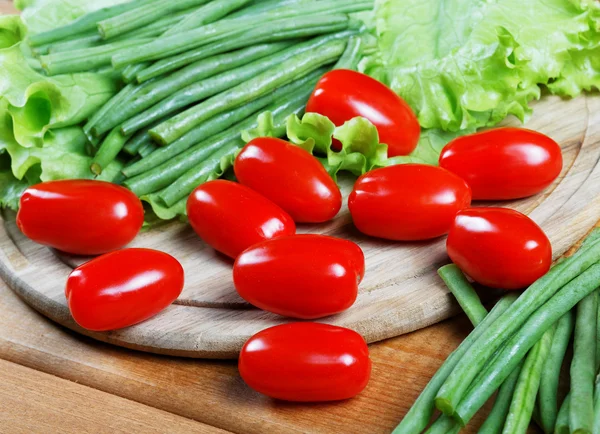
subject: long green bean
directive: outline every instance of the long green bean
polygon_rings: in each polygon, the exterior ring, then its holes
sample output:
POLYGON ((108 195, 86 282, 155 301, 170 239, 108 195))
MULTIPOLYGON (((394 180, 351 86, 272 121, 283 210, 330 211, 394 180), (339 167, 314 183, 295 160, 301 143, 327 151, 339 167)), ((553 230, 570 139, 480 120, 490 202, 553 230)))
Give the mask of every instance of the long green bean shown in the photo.
POLYGON ((453 353, 449 356, 429 382, 401 422, 392 433, 397 434, 419 434, 425 429, 434 411, 434 399, 438 391, 448 376, 460 362, 470 346, 516 301, 517 297, 515 294, 509 294, 501 299, 486 317, 453 353))
POLYGON ((574 327, 574 317, 572 312, 568 312, 559 321, 554 335, 551 349, 544 366, 544 374, 541 380, 538 399, 540 410, 540 420, 543 430, 548 434, 553 433, 558 412, 558 401, 557 396, 560 373, 563 362, 574 327))
POLYGON ((34 35, 28 37, 28 41, 31 46, 38 46, 51 43, 72 37, 74 35, 93 30, 96 31, 97 23, 101 20, 116 16, 140 7, 155 2, 161 2, 161 0, 133 0, 133 1, 97 10, 82 16, 70 23, 64 26, 34 35))
POLYGON ((224 111, 237 107, 245 102, 262 96, 281 86, 306 75, 322 66, 330 63, 341 55, 345 47, 345 42, 336 41, 323 46, 320 50, 313 53, 302 53, 291 58, 284 66, 264 72, 245 82, 240 84, 193 107, 152 129, 150 133, 155 140, 165 144, 171 143, 189 131, 202 122, 224 111))
POLYGON ((310 15, 328 15, 333 17, 337 14, 356 12, 372 8, 373 0, 324 0, 305 4, 301 7, 295 6, 285 7, 246 18, 224 20, 196 29, 169 36, 159 38, 135 50, 124 50, 113 57, 113 66, 120 67, 150 60, 157 60, 187 51, 217 40, 223 37, 237 33, 244 33, 248 28, 270 25, 275 21, 285 19, 295 18, 299 20, 310 15))
MULTIPOLYGON (((171 57, 160 60, 139 72, 136 77, 140 83, 183 67, 197 61, 216 55, 256 44, 328 33, 327 37, 340 40, 356 34, 356 29, 346 30, 330 34, 330 29, 312 28, 306 29, 299 31, 294 28, 288 31, 280 31, 276 33, 272 32, 270 27, 260 27, 255 29, 252 29, 240 36, 211 44, 171 57), (309 30, 312 35, 306 35, 309 30)), ((348 27, 352 26, 353 22, 349 22, 348 27)))
POLYGON ((58 42, 54 44, 49 45, 46 54, 53 54, 66 51, 77 50, 94 47, 101 45, 102 41, 98 34, 85 36, 79 38, 66 40, 58 42))
POLYGON ((565 398, 561 406, 557 416, 554 432, 556 434, 570 434, 569 422, 570 394, 568 394, 565 398))
POLYGON ((438 273, 457 300, 462 309, 475 326, 484 319, 488 312, 482 304, 479 297, 462 272, 455 264, 450 264, 439 268, 438 273))
POLYGON ((503 431, 504 434, 525 434, 529 426, 532 416, 541 379, 543 367, 551 348, 555 327, 553 326, 545 332, 539 342, 534 345, 527 355, 523 365, 515 388, 514 393, 503 431))
POLYGON ((122 135, 119 128, 115 128, 107 136, 98 149, 92 161, 91 168, 92 173, 98 175, 102 173, 103 169, 107 167, 117 156, 129 138, 129 137, 122 135))
POLYGON ((594 401, 594 416, 593 433, 600 433, 600 375, 598 375, 595 380, 594 401))
POLYGON ((317 39, 293 46, 284 51, 276 52, 266 57, 260 58, 246 65, 241 66, 190 85, 173 94, 146 110, 130 119, 123 124, 123 133, 128 134, 134 132, 159 118, 170 114, 174 111, 210 97, 220 97, 221 93, 237 86, 241 86, 259 75, 279 67, 286 62, 291 61, 303 53, 309 54, 316 51, 320 47, 325 47, 333 42, 323 44, 317 39))
MULTIPOLYGON (((582 300, 577 307, 577 312, 575 325, 573 358, 570 371, 571 381, 569 416, 569 426, 572 433, 579 434, 592 434, 594 415, 594 407, 593 403, 596 356, 596 324, 598 309, 598 291, 594 291, 582 300)), ((599 281, 596 286, 600 285, 599 281)))
POLYGON ((125 48, 130 49, 136 46, 142 45, 151 39, 136 39, 134 40, 126 40, 98 46, 94 47, 71 51, 54 53, 40 57, 41 64, 45 71, 50 75, 78 72, 87 72, 105 65, 110 65, 112 55, 119 50, 125 48))
POLYGON ((84 132, 89 138, 93 136, 92 131, 93 127, 104 117, 116 107, 126 100, 128 96, 134 91, 134 87, 131 85, 127 85, 94 113, 94 114, 87 122, 84 126, 83 129, 84 132))
MULTIPOLYGON (((139 149, 146 144, 153 143, 152 139, 149 135, 147 130, 141 130, 131 137, 128 141, 123 148, 123 152, 131 156, 138 154, 139 149)), ((126 170, 130 167, 140 162, 141 159, 132 163, 122 170, 126 170)))
POLYGON ((159 149, 157 145, 151 142, 147 143, 144 143, 140 148, 137 153, 143 158, 147 157, 157 150, 159 149))
POLYGON ((521 362, 507 378, 499 389, 491 411, 483 424, 479 429, 478 434, 500 434, 502 431, 508 415, 515 389, 521 373, 523 362, 521 362))
POLYGON ((204 4, 211 0, 173 0, 166 2, 162 2, 152 3, 124 13, 106 19, 98 22, 98 31, 104 39, 108 39, 123 34, 150 24, 165 16, 178 12, 184 11, 204 4))
POLYGON ((454 429, 458 426, 460 429, 460 426, 451 418, 447 416, 442 414, 434 422, 424 434, 446 434, 450 431, 454 429))
POLYGON ((600 243, 596 242, 591 244, 589 248, 583 249, 583 253, 567 259, 556 265, 545 275, 539 279, 528 288, 506 314, 502 316, 494 327, 487 329, 474 345, 470 347, 465 356, 469 362, 458 365, 448 378, 440 390, 436 398, 436 406, 446 414, 452 415, 475 378, 494 352, 505 342, 506 338, 518 330, 532 315, 539 308, 545 303, 560 289, 600 259, 600 243))
MULTIPOLYGON (((169 97, 163 104, 167 104, 177 98, 177 92, 189 86, 202 87, 203 80, 241 66, 249 67, 248 63, 253 62, 268 55, 276 53, 290 46, 291 42, 282 42, 280 43, 258 45, 237 51, 212 57, 195 63, 183 69, 156 81, 132 98, 117 111, 113 111, 110 116, 105 117, 98 126, 100 131, 107 131, 117 125, 123 123, 152 106, 156 104, 161 104, 157 107, 163 107, 161 101, 169 97)), ((123 127, 130 132, 149 124, 151 120, 136 125, 136 128, 129 129, 133 120, 123 127)), ((218 93, 220 88, 215 87, 214 80, 205 86, 211 92, 218 93)), ((159 110, 166 114, 172 111, 159 110)), ((176 110, 178 106, 174 106, 172 110, 176 110)), ((188 105, 184 103, 180 107, 188 105)), ((187 88, 188 93, 191 88, 187 88)))
POLYGON ((246 18, 250 16, 259 14, 275 9, 287 6, 297 5, 303 3, 309 3, 315 0, 260 0, 258 1, 254 0, 247 5, 247 6, 240 10, 236 12, 229 15, 228 18, 234 19, 237 18, 246 18))
MULTIPOLYGON (((562 269, 561 275, 567 275, 571 270, 584 268, 591 259, 594 264, 570 281, 542 306, 532 314, 528 318, 508 341, 503 348, 493 359, 476 377, 470 388, 460 402, 453 417, 463 425, 467 423, 479 408, 483 405, 518 364, 528 351, 554 323, 570 310, 581 300, 596 289, 600 283, 600 264, 596 264, 600 258, 600 241, 596 241, 574 261, 566 260, 554 267, 559 269, 563 263, 568 265, 562 269)), ((501 323, 501 319, 511 316, 510 309, 503 317, 494 324, 493 330, 501 323)), ((522 294, 515 304, 523 298, 522 294)))
POLYGON ((358 68, 358 64, 361 58, 362 50, 362 40, 360 36, 356 35, 349 38, 346 49, 342 56, 338 61, 334 67, 334 69, 344 69, 355 70, 358 68))

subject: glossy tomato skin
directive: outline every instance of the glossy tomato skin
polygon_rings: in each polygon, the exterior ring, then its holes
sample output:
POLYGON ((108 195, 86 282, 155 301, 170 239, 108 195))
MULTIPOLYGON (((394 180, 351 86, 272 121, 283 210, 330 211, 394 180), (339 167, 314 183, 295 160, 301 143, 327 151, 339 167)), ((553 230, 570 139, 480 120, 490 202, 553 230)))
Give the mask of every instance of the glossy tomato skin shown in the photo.
POLYGON ((362 391, 369 381, 371 369, 368 348, 363 338, 357 333, 348 329, 320 323, 303 322, 280 325, 261 331, 249 339, 241 350, 239 361, 239 371, 245 382, 253 389, 270 397, 288 401, 313 402, 341 400, 353 397, 362 391))
POLYGON ((263 195, 274 202, 291 215, 295 222, 318 223, 330 220, 339 212, 342 204, 342 195, 337 185, 317 159, 303 149, 281 139, 266 137, 261 137, 251 141, 245 146, 237 157, 234 166, 235 175, 238 181, 263 195))
POLYGON ((263 196, 247 187, 234 182, 223 180, 215 180, 203 184, 196 188, 187 200, 187 212, 190 223, 195 232, 208 244, 218 251, 232 258, 236 258, 242 251, 259 242, 269 239, 295 234, 296 227, 292 217, 278 206, 263 196))
POLYGON ((353 221, 358 230, 370 236, 400 241, 424 240, 438 237, 447 233, 454 220, 456 213, 470 205, 471 197, 470 189, 463 179, 440 167, 418 164, 402 164, 374 170, 365 174, 357 180, 348 202, 353 221))
POLYGON ((367 118, 376 126, 380 137, 380 142, 388 145, 388 156, 408 155, 416 148, 420 135, 420 126, 416 117, 409 105, 389 88, 380 82, 364 74, 350 70, 338 69, 326 73, 321 79, 310 97, 307 105, 306 112, 315 112, 326 116, 337 126, 343 125, 347 121, 355 117, 360 116, 367 118))
POLYGON ((65 292, 69 308, 74 319, 83 328, 95 331, 103 331, 119 329, 139 323, 157 314, 171 304, 181 293, 184 283, 184 270, 176 259, 165 253, 149 249, 129 248, 102 255, 76 268, 68 278, 65 292))
POLYGON ((17 216, 17 225, 26 236, 34 241, 69 253, 83 255, 97 255, 121 248, 133 240, 142 227, 144 216, 143 206, 138 198, 130 191, 112 183, 90 180, 63 180, 40 183, 29 188, 21 196, 19 210, 17 216))
POLYGON ((243 252, 235 261, 233 272, 234 284, 240 296, 258 308, 285 316, 302 319, 316 319, 341 312, 349 308, 356 300, 359 283, 364 272, 364 256, 360 247, 351 241, 320 235, 297 235, 265 241, 255 245, 243 252))
POLYGON ((490 287, 510 290, 521 289, 526 287, 549 271, 552 260, 552 249, 548 238, 539 226, 528 217, 516 211, 505 208, 470 208, 458 213, 447 238, 447 251, 450 258, 459 268, 477 282, 490 287))
POLYGON ((460 137, 447 144, 440 155, 439 164, 467 181, 471 188, 474 200, 502 200, 522 198, 539 193, 551 184, 561 173, 563 162, 560 146, 552 139, 540 133, 530 130, 506 127, 460 137))

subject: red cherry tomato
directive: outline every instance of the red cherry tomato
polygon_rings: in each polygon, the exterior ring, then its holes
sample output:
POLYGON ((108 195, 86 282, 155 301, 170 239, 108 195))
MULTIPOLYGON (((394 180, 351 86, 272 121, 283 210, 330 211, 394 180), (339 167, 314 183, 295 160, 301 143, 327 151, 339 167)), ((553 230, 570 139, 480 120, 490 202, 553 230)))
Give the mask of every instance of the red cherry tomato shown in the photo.
POLYGON ((274 203, 247 187, 234 182, 222 180, 215 180, 201 185, 195 189, 188 199, 187 204, 187 212, 190 223, 195 232, 208 244, 218 251, 233 258, 237 257, 241 252, 260 241, 295 234, 295 223, 289 215, 274 203))
POLYGON ((266 241, 255 245, 243 252, 234 263, 233 276, 236 289, 242 298, 259 308, 282 315, 302 319, 314 319, 338 313, 349 308, 356 300, 359 282, 364 271, 364 256, 362 251, 354 242, 321 235, 298 235, 266 241))
POLYGON ((76 268, 68 278, 65 292, 69 308, 74 319, 83 328, 95 331, 103 331, 119 329, 139 323, 157 314, 171 304, 181 293, 184 283, 184 271, 176 259, 165 253, 148 249, 131 248, 113 252, 96 258, 76 268))
POLYGON ((330 325, 309 322, 286 324, 269 328, 258 333, 248 340, 242 349, 239 360, 239 371, 244 381, 253 389, 270 397, 287 401, 312 402, 348 399, 360 393, 366 386, 370 378, 371 364, 367 345, 361 336, 352 330, 330 325))
POLYGON ((326 116, 338 127, 354 117, 361 116, 371 121, 377 127, 381 143, 388 144, 388 156, 409 155, 416 148, 420 134, 420 126, 416 117, 408 104, 388 87, 376 80, 364 74, 355 71, 339 69, 328 72, 319 81, 308 102, 306 112, 315 112, 326 116))
POLYGON ((447 252, 452 261, 468 275, 476 281, 486 286, 505 289, 520 289, 526 287, 549 271, 552 260, 552 249, 548 238, 539 226, 528 217, 514 210, 503 208, 472 208, 459 212, 449 233, 447 241, 447 252))
POLYGON ((41 183, 28 188, 21 197, 19 210, 17 216, 17 225, 26 236, 34 241, 72 254, 89 255, 101 254, 121 248, 133 240, 142 226, 145 214, 140 200, 129 190, 111 183, 91 180, 64 180, 41 183))
POLYGON ((274 138, 265 137, 252 140, 244 147, 236 159, 234 167, 236 177, 240 183, 249 187, 271 200, 291 215, 296 222, 320 223, 330 220, 337 214, 341 207, 342 197, 339 188, 321 164, 308 152, 299 147, 282 140, 274 138))
POLYGON ((515 128, 500 128, 457 138, 448 144, 442 151, 439 161, 440 166, 449 170, 467 181, 471 188, 474 200, 501 200, 522 198, 536 194, 548 187, 559 175, 562 169, 562 156, 560 147, 553 139, 534 131, 515 128))
POLYGON ((470 206, 471 194, 468 185, 459 177, 444 169, 433 166, 417 164, 403 164, 379 169, 367 173, 358 179, 349 198, 349 207, 355 226, 362 232, 368 235, 393 240, 406 241, 431 239, 447 233, 458 211, 470 206))

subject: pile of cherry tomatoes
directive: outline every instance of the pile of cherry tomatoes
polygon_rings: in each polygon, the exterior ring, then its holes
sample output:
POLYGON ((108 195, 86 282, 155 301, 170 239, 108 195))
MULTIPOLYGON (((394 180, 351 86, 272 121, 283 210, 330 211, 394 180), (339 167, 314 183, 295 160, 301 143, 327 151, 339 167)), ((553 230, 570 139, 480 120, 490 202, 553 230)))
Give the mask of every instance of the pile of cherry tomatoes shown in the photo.
MULTIPOLYGON (((506 208, 471 208, 471 200, 502 200, 522 198, 542 191, 562 172, 561 148, 546 136, 526 129, 502 128, 459 138, 444 147, 438 167, 418 164, 395 165, 374 170, 358 178, 347 202, 355 226, 365 235, 397 241, 427 240, 448 234, 447 248, 450 258, 475 281, 490 287, 519 290, 546 273, 551 263, 551 245, 542 230, 527 216, 506 208)), ((304 150, 278 138, 257 138, 248 143, 237 156, 233 169, 238 182, 215 180, 199 186, 187 200, 187 214, 192 228, 209 246, 233 259, 233 283, 239 295, 254 306, 290 318, 313 320, 341 312, 354 305, 365 270, 365 257, 357 243, 322 235, 296 235, 296 223, 321 223, 335 218, 342 206, 342 193, 318 160, 304 150)), ((77 255, 102 255, 73 270, 66 283, 66 297, 73 317, 80 326, 96 332, 132 326, 166 309, 180 294, 184 285, 184 272, 178 261, 165 253, 147 249, 120 249, 132 241, 142 227, 144 212, 141 202, 133 193, 117 185, 89 180, 46 182, 29 188, 22 196, 17 221, 22 232, 32 240, 77 255)), ((350 398, 364 390, 372 370, 366 343, 354 330, 311 322, 295 322, 267 329, 250 338, 241 351, 239 366, 242 377, 253 389, 275 398, 299 401, 320 401, 350 398)), ((392 155, 405 155, 415 148, 419 134, 418 122, 407 105, 393 92, 371 78, 353 71, 333 71, 322 78, 307 107, 329 117, 338 125, 356 116, 365 116, 377 126, 392 155)))

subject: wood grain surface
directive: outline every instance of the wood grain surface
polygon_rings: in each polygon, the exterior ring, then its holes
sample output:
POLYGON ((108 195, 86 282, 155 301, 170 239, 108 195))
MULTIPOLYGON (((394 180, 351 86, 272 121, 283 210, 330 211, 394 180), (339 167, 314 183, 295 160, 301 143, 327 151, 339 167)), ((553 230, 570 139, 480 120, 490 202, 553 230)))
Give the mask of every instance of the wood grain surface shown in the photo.
MULTIPOLYGON (((71 269, 85 259, 57 256, 54 251, 28 240, 16 227, 13 213, 0 213, 0 275, 30 305, 60 324, 97 339, 130 348, 170 355, 209 358, 234 358, 246 340, 260 330, 290 320, 252 307, 240 299, 233 287, 231 268, 232 264, 203 243, 186 223, 174 222, 139 235, 131 245, 161 250, 171 254, 181 262, 186 272, 186 285, 180 298, 166 310, 148 321, 125 329, 104 333, 93 333, 82 329, 72 320, 64 295, 64 285, 71 269)), ((365 251, 366 273, 356 302, 348 311, 320 320, 356 330, 370 343, 412 331, 440 321, 457 311, 453 300, 435 270, 448 262, 444 237, 425 242, 401 243, 374 239, 360 234, 353 226, 346 208, 333 221, 322 225, 300 227, 302 232, 314 232, 337 236, 355 241, 365 251)), ((526 199, 500 203, 528 214, 544 229, 552 244, 555 258, 561 255, 592 227, 600 216, 600 96, 593 94, 569 100, 547 95, 536 103, 534 114, 525 126, 553 137, 563 148, 564 167, 561 176, 544 192, 526 199)), ((343 190, 348 194, 353 180, 348 179, 343 190)), ((509 124, 518 125, 518 121, 510 120, 509 124)))

